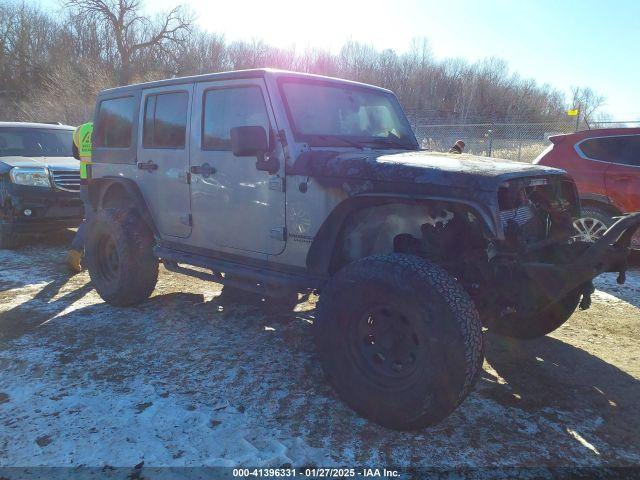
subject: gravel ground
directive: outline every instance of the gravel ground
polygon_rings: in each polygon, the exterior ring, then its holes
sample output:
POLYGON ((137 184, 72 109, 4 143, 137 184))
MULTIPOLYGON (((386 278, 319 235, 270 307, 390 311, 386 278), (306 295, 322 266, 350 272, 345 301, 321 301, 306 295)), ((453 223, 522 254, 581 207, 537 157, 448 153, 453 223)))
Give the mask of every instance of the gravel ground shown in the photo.
POLYGON ((630 271, 627 286, 617 286, 613 274, 600 277, 591 310, 577 312, 564 326, 548 337, 526 342, 511 341, 488 335, 485 369, 476 389, 458 410, 439 426, 415 433, 401 433, 385 429, 358 417, 336 397, 324 380, 313 349, 310 326, 313 321, 314 299, 301 302, 292 314, 266 315, 257 307, 226 300, 219 284, 207 283, 162 270, 154 296, 138 308, 120 309, 105 305, 88 284, 87 273, 69 277, 62 263, 64 238, 57 243, 31 245, 14 252, 0 252, 0 466, 133 466, 145 461, 145 466, 228 466, 335 465, 460 467, 619 466, 640 465, 640 314, 640 271, 630 271))

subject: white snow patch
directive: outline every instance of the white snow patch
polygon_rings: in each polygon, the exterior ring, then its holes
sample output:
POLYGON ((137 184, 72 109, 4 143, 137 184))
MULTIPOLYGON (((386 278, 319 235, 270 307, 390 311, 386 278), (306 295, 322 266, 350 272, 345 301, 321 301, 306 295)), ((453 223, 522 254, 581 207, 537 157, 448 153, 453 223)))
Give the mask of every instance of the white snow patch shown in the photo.
POLYGON ((590 450, 597 455, 600 455, 600 452, 590 443, 581 435, 576 431, 570 428, 566 428, 567 432, 574 438, 582 445, 590 450))

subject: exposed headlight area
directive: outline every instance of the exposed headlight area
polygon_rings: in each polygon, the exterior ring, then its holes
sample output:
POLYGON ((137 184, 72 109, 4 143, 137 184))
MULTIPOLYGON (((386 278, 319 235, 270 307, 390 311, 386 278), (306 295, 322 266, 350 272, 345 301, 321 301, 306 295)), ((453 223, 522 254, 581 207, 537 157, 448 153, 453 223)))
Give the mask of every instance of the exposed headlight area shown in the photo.
POLYGON ((542 177, 521 179, 503 183, 498 192, 498 200, 500 211, 500 219, 506 239, 515 245, 525 246, 532 246, 546 240, 561 241, 570 236, 572 219, 578 212, 579 205, 575 184, 569 179, 563 177, 553 178, 542 177))
POLYGON ((44 167, 13 167, 10 172, 10 176, 11 180, 14 184, 27 186, 51 188, 51 182, 48 169, 44 167))

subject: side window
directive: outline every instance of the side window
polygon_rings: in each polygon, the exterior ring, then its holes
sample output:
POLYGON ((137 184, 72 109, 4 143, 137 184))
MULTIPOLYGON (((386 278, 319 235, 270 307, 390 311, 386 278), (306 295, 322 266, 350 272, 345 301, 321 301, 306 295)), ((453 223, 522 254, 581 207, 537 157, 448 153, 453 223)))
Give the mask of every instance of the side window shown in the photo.
POLYGON ((143 148, 164 148, 183 149, 185 144, 188 103, 189 96, 187 92, 175 92, 146 96, 143 132, 143 148))
POLYGON ((578 145, 578 149, 582 152, 583 155, 590 159, 613 163, 636 166, 640 166, 640 135, 624 135, 620 136, 598 137, 585 140, 578 145))
POLYGON ((269 136, 269 122, 266 108, 260 87, 247 86, 249 87, 226 88, 206 91, 204 95, 204 100, 202 128, 202 149, 221 150, 230 150, 230 132, 231 128, 243 126, 262 126, 269 136))
POLYGON ((127 148, 131 147, 134 117, 136 108, 136 102, 135 98, 130 96, 115 99, 103 100, 100 104, 96 123, 94 131, 94 146, 108 148, 127 148))

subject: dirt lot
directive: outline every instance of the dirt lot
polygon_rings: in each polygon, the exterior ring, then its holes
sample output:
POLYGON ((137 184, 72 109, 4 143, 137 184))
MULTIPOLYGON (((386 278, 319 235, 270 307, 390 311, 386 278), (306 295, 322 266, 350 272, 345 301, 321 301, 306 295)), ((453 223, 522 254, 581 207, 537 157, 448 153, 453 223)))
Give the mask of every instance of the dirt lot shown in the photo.
POLYGON ((144 460, 145 466, 250 465, 259 466, 302 465, 488 466, 640 465, 640 271, 631 272, 627 286, 618 287, 612 274, 599 279, 592 309, 577 313, 552 336, 529 342, 508 341, 488 335, 485 370, 474 392, 452 416, 439 426, 413 434, 386 430, 356 416, 326 385, 314 353, 310 328, 314 312, 313 300, 300 304, 292 315, 265 315, 256 307, 226 301, 219 286, 163 271, 154 298, 138 308, 118 309, 105 305, 87 283, 87 273, 70 277, 60 263, 64 255, 63 238, 58 245, 36 244, 14 252, 0 252, 0 466, 133 466, 144 460))

